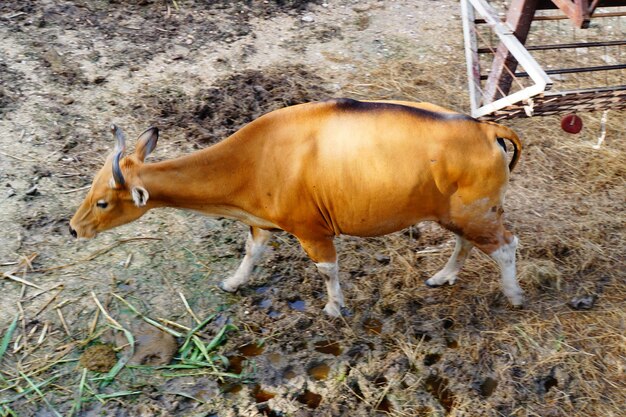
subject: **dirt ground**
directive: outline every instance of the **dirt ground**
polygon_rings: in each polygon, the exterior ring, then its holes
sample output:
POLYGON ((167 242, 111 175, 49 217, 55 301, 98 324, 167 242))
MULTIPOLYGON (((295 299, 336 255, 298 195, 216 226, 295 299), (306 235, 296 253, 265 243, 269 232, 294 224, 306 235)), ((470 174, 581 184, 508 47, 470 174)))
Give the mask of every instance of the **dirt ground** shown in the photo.
POLYGON ((162 130, 153 161, 178 156, 217 142, 266 111, 292 104, 335 97, 403 99, 434 102, 464 112, 468 110, 460 10, 457 1, 248 0, 197 2, 181 0, 8 0, 0 3, 0 238, 0 337, 0 415, 23 416, 370 416, 619 416, 626 402, 625 365, 625 225, 626 113, 610 112, 606 141, 599 150, 591 148, 599 134, 600 114, 583 115, 586 127, 579 136, 561 132, 557 117, 506 122, 521 135, 525 148, 507 195, 507 224, 519 237, 518 272, 528 300, 524 309, 512 310, 500 292, 497 268, 486 256, 474 251, 456 285, 432 290, 422 283, 442 267, 453 250, 453 235, 428 222, 386 237, 365 239, 337 238, 342 283, 352 315, 336 321, 323 315, 325 285, 293 237, 278 233, 250 285, 233 296, 220 292, 215 285, 235 269, 241 259, 247 229, 243 224, 169 209, 151 212, 136 222, 102 234, 92 241, 71 239, 67 224, 113 144, 108 125, 115 122, 132 138, 153 124, 162 130), (217 340, 202 365, 185 366, 185 334, 206 318, 211 318, 192 342, 217 340), (104 373, 83 370, 90 363, 101 372, 129 356, 128 335, 138 340, 132 360, 112 378, 103 381, 104 373), (172 330, 175 337, 145 329, 146 317, 172 330), (93 361, 85 352, 96 345, 99 349, 93 361), (128 331, 113 334, 114 321, 128 331))

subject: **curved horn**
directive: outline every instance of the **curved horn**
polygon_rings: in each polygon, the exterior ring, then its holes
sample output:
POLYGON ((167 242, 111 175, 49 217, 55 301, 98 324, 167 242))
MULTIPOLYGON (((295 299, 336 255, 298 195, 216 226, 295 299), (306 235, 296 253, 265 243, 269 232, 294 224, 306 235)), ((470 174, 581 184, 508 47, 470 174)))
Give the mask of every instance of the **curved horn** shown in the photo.
POLYGON ((121 187, 125 185, 125 181, 120 167, 120 160, 125 150, 125 138, 121 130, 117 126, 113 124, 111 127, 112 132, 116 140, 115 153, 113 157, 112 164, 112 172, 114 180, 117 185, 121 187))
POLYGON ((123 133, 120 128, 119 128, 114 124, 111 125, 111 130, 115 139, 116 139, 116 144, 115 151, 123 153, 125 150, 125 137, 123 133))

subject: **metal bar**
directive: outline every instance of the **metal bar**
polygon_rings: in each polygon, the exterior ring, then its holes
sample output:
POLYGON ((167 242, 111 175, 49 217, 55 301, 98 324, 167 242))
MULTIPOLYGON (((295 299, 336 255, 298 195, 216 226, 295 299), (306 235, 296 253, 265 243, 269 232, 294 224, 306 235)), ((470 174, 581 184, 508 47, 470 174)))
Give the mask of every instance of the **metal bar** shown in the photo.
MULTIPOLYGON (((567 20, 570 17, 563 15, 541 15, 539 16, 535 16, 533 20, 536 21, 567 20)), ((622 12, 608 12, 596 14, 593 14, 592 18, 619 17, 626 16, 626 11, 622 12)), ((484 19, 479 18, 474 20, 474 24, 487 24, 488 22, 484 19)))
MULTIPOLYGON (((626 40, 619 40, 615 41, 591 42, 569 43, 559 44, 543 45, 525 46, 526 50, 530 51, 537 50, 551 50, 570 49, 581 48, 596 47, 615 46, 626 45, 626 40)), ((478 54, 492 53, 492 50, 489 48, 478 48, 477 51, 478 54)))
POLYGON ((463 23, 463 27, 465 46, 465 50, 467 69, 468 84, 470 96, 471 112, 475 111, 479 106, 482 96, 482 92, 480 88, 480 68, 478 56, 476 52, 477 48, 477 42, 475 28, 473 23, 474 17, 474 10, 467 0, 461 0, 461 8, 463 23))
POLYGON ((590 42, 570 43, 564 44, 542 45, 526 46, 526 50, 540 50, 563 49, 583 48, 592 47, 596 47, 615 46, 626 45, 626 39, 624 40, 606 41, 590 42))
MULTIPOLYGON (((581 73, 588 72, 604 71, 624 69, 626 68, 626 64, 620 64, 616 65, 599 66, 589 67, 580 67, 568 68, 552 70, 547 70, 546 73, 550 75, 555 74, 581 73)), ((514 75, 520 77, 527 77, 530 75, 526 72, 519 72, 514 75)), ((483 76, 480 77, 483 79, 483 76)))
POLYGON ((606 87, 590 88, 580 89, 568 90, 557 92, 550 92, 545 94, 544 97, 554 96, 576 94, 595 93, 599 94, 606 93, 610 93, 616 91, 626 91, 626 85, 619 85, 621 86, 606 87))

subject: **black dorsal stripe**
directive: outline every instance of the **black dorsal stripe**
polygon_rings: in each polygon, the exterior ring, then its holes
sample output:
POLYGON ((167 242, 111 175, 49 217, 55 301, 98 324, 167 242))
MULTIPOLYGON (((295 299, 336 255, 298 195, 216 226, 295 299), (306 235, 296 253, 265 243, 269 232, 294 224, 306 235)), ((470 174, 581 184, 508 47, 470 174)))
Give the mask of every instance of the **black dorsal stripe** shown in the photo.
POLYGON ((418 117, 433 120, 439 120, 443 121, 454 120, 478 121, 468 115, 457 113, 451 113, 439 112, 392 103, 376 102, 365 102, 347 98, 339 98, 330 100, 335 103, 338 109, 346 111, 363 112, 390 111, 395 111, 408 113, 418 117))

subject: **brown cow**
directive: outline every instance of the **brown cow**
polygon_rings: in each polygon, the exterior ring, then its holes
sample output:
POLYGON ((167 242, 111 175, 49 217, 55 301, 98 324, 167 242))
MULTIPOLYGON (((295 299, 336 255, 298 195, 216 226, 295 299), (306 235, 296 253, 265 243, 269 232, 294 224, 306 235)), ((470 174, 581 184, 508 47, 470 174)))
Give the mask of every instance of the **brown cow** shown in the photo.
POLYGON ((516 134, 505 126, 485 122, 426 103, 379 101, 366 102, 347 99, 337 99, 324 102, 304 104, 277 110, 258 118, 218 144, 176 159, 154 163, 143 163, 157 145, 158 129, 150 128, 139 137, 135 152, 123 158, 125 144, 121 131, 113 125, 118 147, 96 176, 88 195, 70 222, 70 230, 73 236, 91 238, 101 231, 133 221, 152 208, 175 207, 240 220, 250 226, 245 256, 235 274, 221 283, 221 289, 233 292, 248 281, 253 268, 274 230, 283 230, 294 235, 325 278, 329 299, 324 309, 331 316, 340 316, 345 301, 339 284, 337 259, 333 238, 338 235, 377 236, 397 231, 424 220, 432 220, 455 233, 457 240, 454 252, 444 268, 426 282, 431 287, 453 282, 474 245, 491 256, 501 268, 503 291, 514 306, 522 304, 522 293, 515 276, 515 253, 518 240, 502 226, 503 201, 510 173, 520 156, 521 144, 516 134), (508 167, 504 142, 501 137, 513 142, 514 154, 508 167))

